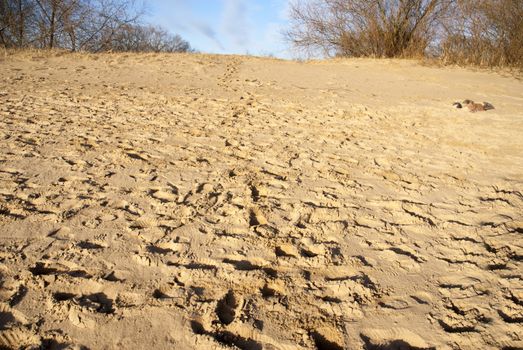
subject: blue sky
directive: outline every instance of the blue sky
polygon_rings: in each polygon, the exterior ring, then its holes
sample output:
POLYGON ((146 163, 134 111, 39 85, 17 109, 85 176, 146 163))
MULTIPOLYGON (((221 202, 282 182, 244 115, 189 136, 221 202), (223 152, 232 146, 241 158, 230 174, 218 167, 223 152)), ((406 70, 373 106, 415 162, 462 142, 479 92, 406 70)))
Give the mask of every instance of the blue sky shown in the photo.
POLYGON ((286 58, 291 56, 287 45, 282 38, 281 32, 287 25, 287 8, 289 0, 146 0, 148 16, 147 20, 153 24, 161 25, 173 33, 179 34, 185 39, 189 41, 192 47, 201 52, 262 55, 267 55, 271 54, 277 57, 286 58))

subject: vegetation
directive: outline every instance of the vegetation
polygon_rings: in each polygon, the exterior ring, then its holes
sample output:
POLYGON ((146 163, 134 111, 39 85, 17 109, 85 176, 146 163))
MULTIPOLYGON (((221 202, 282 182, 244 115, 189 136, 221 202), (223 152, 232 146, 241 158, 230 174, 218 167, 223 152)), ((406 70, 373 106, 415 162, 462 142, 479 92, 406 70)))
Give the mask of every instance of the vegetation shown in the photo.
POLYGON ((172 35, 160 27, 146 26, 140 24, 139 20, 143 13, 133 0, 0 0, 0 46, 11 48, 60 48, 75 51, 88 51, 92 52, 109 51, 144 51, 167 52, 184 52, 190 50, 190 44, 177 35, 172 35))
POLYGON ((470 0, 458 2, 455 6, 454 16, 449 19, 449 23, 445 28, 445 35, 441 43, 441 56, 446 62, 472 64, 491 66, 511 66, 523 69, 523 1, 519 0, 470 0))
POLYGON ((310 53, 320 52, 329 56, 368 57, 438 57, 445 62, 497 66, 514 66, 523 68, 523 1, 519 0, 310 0, 291 2, 291 26, 286 34, 289 41, 297 48, 310 53))

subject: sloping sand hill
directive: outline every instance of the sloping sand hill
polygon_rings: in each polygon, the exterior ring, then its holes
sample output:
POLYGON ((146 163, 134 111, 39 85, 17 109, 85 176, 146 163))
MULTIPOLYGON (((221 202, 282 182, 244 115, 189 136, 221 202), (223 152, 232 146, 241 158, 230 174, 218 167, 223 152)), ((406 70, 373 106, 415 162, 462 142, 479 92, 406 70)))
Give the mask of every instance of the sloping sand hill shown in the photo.
POLYGON ((426 67, 412 61, 380 60, 347 60, 303 63, 234 56, 123 54, 84 55, 25 52, 0 57, 0 348, 37 347, 60 349, 322 349, 521 349, 523 343, 523 82, 508 76, 465 69, 426 67), (497 109, 477 114, 452 108, 452 102, 466 98, 492 103, 497 109))

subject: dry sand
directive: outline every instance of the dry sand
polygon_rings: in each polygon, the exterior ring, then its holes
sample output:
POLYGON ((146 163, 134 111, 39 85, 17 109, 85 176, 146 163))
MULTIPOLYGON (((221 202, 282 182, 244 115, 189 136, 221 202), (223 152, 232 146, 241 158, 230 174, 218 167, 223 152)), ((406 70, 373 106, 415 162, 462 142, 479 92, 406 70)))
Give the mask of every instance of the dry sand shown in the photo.
POLYGON ((411 61, 379 60, 347 60, 303 63, 234 56, 123 54, 82 55, 29 52, 6 55, 0 59, 0 348, 19 347, 114 349, 475 349, 523 349, 523 83, 512 77, 457 68, 426 67, 411 61), (497 109, 475 114, 452 108, 453 101, 466 99, 491 102, 497 109))

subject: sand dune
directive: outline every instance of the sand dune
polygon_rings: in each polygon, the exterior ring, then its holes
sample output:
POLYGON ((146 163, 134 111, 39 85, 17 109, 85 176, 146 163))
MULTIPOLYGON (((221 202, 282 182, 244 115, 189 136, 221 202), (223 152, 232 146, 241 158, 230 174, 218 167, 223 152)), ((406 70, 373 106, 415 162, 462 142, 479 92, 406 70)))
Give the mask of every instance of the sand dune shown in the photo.
POLYGON ((340 60, 303 63, 237 56, 122 54, 87 55, 28 52, 5 55, 0 62, 0 347, 23 348, 42 345, 47 348, 134 349, 514 349, 523 347, 523 83, 516 78, 467 69, 427 67, 412 61, 382 60, 340 60), (465 99, 491 102, 497 109, 476 113, 452 108, 452 102, 465 99))

